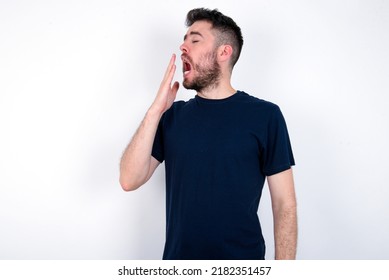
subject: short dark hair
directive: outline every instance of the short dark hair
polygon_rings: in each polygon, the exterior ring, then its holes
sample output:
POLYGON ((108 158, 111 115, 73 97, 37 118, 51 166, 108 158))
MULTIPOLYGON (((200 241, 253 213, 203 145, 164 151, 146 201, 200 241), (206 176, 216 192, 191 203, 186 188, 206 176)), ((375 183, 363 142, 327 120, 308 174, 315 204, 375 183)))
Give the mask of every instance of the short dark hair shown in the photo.
POLYGON ((237 25, 233 19, 223 14, 216 9, 212 10, 204 8, 191 9, 188 13, 186 19, 186 26, 189 27, 194 23, 202 20, 210 22, 212 26, 218 33, 216 37, 217 41, 217 46, 224 44, 228 44, 232 46, 233 52, 231 59, 231 68, 233 68, 240 56, 241 51, 243 44, 243 38, 240 27, 237 25))

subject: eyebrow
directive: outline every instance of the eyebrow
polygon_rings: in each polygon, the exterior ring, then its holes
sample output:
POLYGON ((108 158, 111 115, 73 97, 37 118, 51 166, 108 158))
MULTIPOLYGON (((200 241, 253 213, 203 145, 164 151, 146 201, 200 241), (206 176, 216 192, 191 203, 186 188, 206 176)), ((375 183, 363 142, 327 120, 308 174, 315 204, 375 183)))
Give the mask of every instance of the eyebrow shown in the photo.
MULTIPOLYGON (((195 31, 191 31, 189 34, 190 36, 197 35, 201 36, 203 39, 203 35, 199 32, 195 31)), ((189 35, 185 35, 184 38, 184 42, 188 36, 189 35)))

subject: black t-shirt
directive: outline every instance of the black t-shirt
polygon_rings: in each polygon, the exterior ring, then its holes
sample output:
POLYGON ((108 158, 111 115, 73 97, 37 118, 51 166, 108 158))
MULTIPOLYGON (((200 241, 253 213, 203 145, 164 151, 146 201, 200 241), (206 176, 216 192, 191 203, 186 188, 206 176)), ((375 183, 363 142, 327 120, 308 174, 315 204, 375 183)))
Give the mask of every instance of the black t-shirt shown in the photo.
POLYGON ((225 99, 217 100, 205 99, 198 96, 186 102, 178 100, 161 118, 153 146, 152 156, 160 162, 165 161, 166 179, 166 240, 163 259, 265 259, 265 245, 257 213, 265 177, 288 169, 295 164, 285 121, 278 106, 269 102, 251 96, 240 90, 233 95, 225 99))

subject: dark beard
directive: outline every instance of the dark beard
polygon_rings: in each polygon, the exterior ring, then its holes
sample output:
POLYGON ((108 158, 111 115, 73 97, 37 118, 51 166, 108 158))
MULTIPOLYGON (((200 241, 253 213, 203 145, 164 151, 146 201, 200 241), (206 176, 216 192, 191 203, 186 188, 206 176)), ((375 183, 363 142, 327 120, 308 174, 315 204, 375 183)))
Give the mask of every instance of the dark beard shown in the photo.
POLYGON ((197 70, 198 76, 194 78, 192 82, 186 81, 183 82, 183 86, 187 89, 191 89, 201 93, 204 89, 208 89, 216 87, 219 83, 219 81, 221 74, 221 70, 219 65, 216 59, 216 51, 206 54, 204 60, 209 60, 212 64, 210 66, 204 67, 202 65, 198 64, 195 65, 193 70, 197 70))

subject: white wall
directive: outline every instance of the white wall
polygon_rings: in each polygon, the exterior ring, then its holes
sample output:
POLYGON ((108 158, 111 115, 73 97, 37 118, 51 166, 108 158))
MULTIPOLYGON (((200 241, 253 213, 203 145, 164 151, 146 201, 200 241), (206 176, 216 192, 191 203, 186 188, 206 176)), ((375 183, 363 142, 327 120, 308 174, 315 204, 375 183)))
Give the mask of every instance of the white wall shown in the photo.
MULTIPOLYGON (((0 259, 160 259, 162 254, 164 238, 164 166, 160 167, 149 183, 136 192, 124 193, 118 183, 118 165, 121 154, 154 97, 171 53, 177 53, 185 31, 184 20, 187 11, 195 7, 217 8, 234 18, 241 27, 245 38, 245 43, 241 58, 235 69, 233 80, 235 87, 280 105, 287 120, 296 159, 295 176, 299 208, 299 259, 389 259, 388 189, 389 95, 389 2, 376 0, 344 1, 327 0, 269 1, 207 1, 126 1, 122 0, 24 1, 0 0, 0 259)), ((272 225, 269 196, 266 189, 260 213, 268 246, 267 258, 273 258, 272 225)), ((180 90, 179 99, 189 99, 194 93, 180 90)), ((175 75, 181 82, 181 73, 175 75)))

